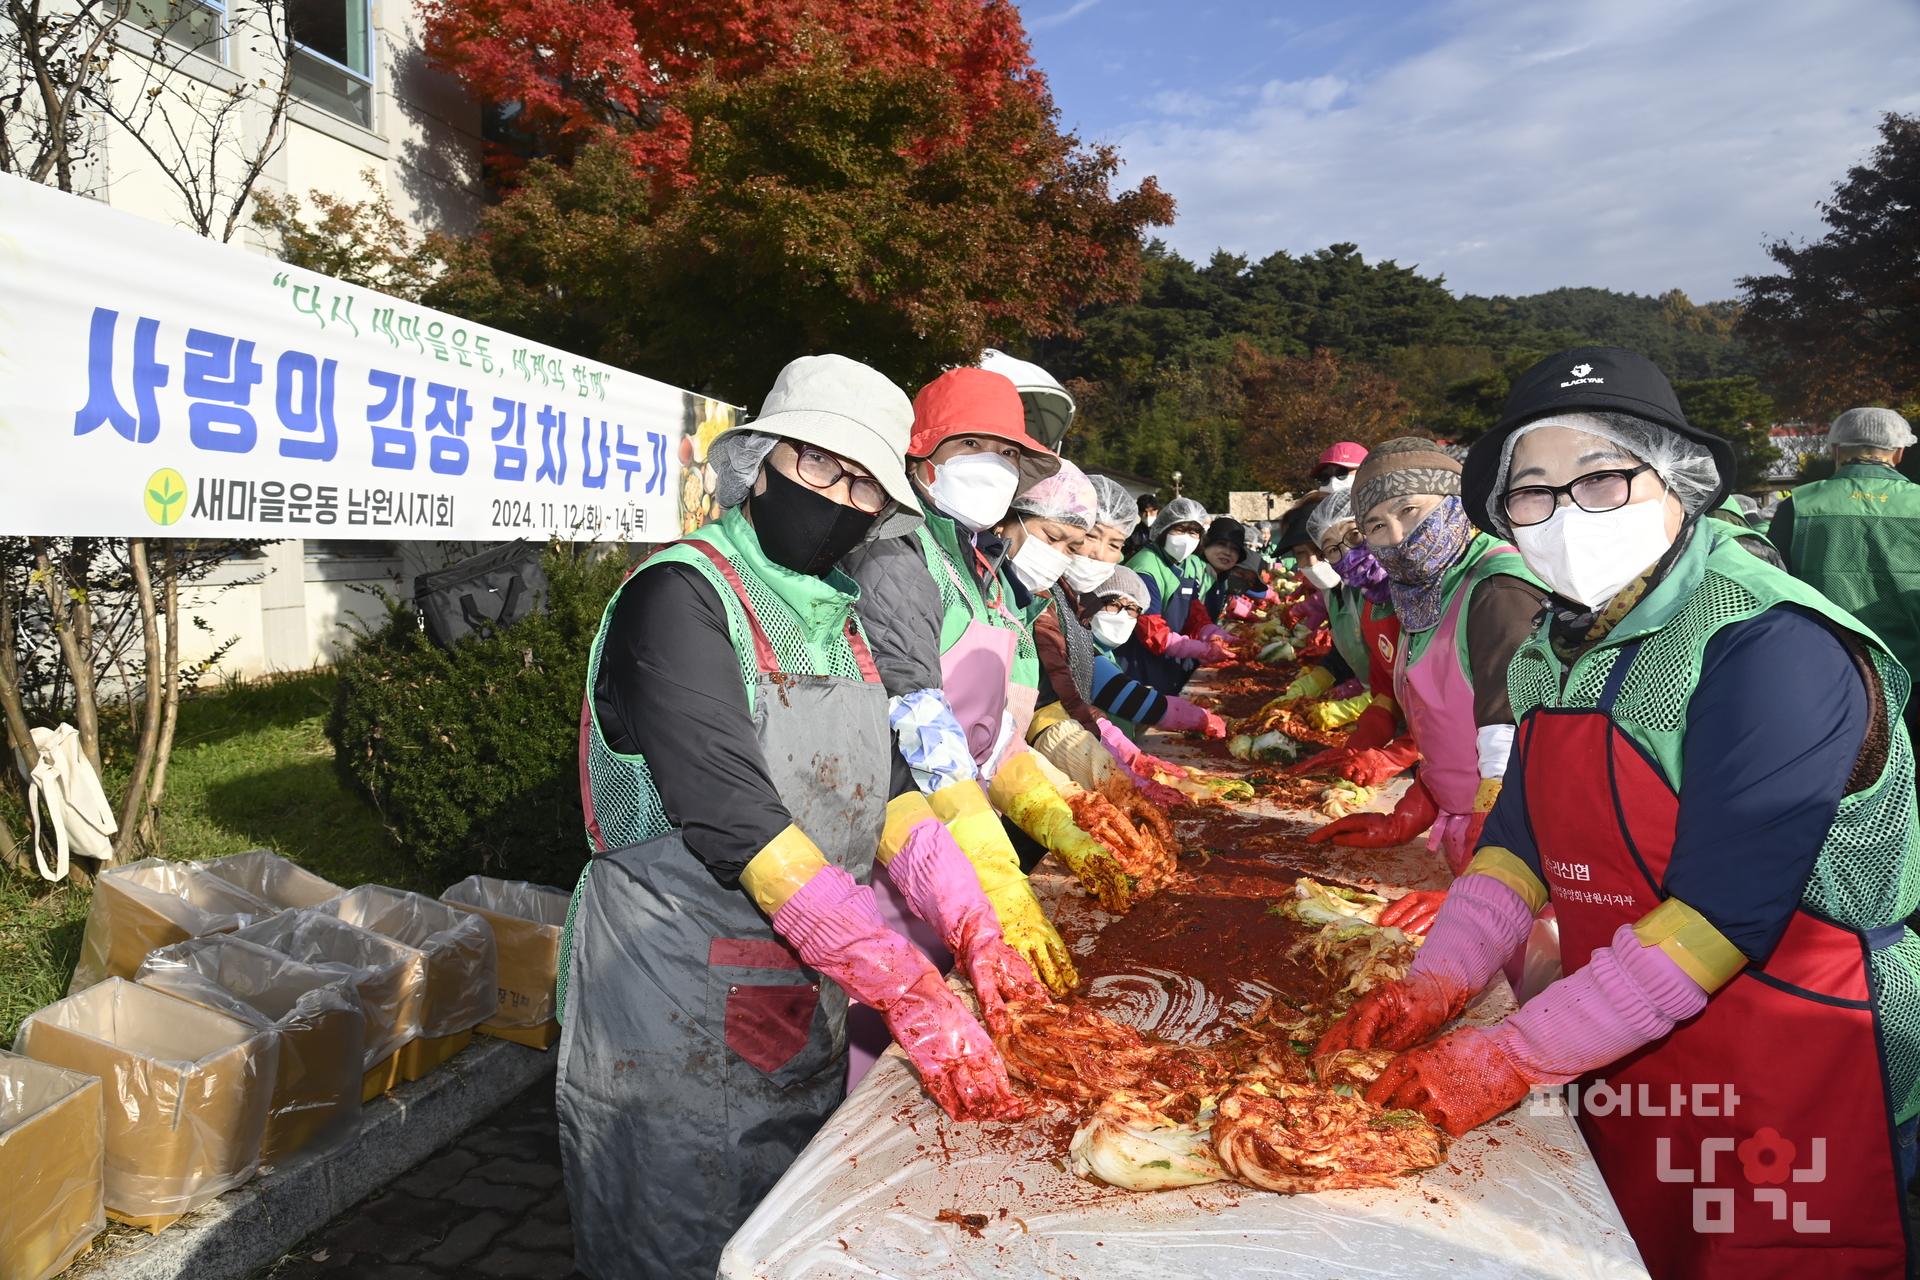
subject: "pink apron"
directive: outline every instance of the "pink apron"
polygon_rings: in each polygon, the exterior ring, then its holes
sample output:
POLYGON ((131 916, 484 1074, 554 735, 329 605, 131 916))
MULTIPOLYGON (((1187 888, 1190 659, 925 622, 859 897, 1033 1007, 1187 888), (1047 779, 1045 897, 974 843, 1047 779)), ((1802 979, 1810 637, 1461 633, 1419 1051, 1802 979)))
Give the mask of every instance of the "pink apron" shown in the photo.
MULTIPOLYGON (((1478 582, 1472 574, 1458 589, 1420 660, 1408 666, 1408 643, 1400 644, 1394 675, 1395 695, 1404 709, 1422 757, 1419 776, 1441 811, 1429 831, 1428 848, 1442 852, 1456 878, 1476 853, 1467 841, 1480 779, 1473 690, 1458 660, 1457 638, 1464 605, 1478 582)), ((1534 922, 1525 945, 1517 949, 1504 968, 1517 999, 1523 1002, 1561 976, 1558 924, 1551 905, 1534 922)), ((1503 545, 1487 552, 1489 556, 1518 554, 1503 545)))

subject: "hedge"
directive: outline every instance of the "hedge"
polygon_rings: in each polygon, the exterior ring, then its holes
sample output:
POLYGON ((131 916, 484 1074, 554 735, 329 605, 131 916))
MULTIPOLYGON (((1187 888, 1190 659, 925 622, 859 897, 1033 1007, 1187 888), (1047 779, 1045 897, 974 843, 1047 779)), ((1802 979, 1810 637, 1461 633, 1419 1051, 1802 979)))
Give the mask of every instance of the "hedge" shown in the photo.
POLYGON ((395 603, 386 622, 339 664, 339 681, 327 729, 338 767, 374 805, 394 838, 430 877, 449 883, 474 872, 571 888, 585 859, 586 846, 577 770, 577 732, 588 654, 605 604, 627 571, 624 557, 557 549, 545 558, 551 588, 548 609, 490 635, 472 636, 447 651, 428 640, 410 607, 395 603))

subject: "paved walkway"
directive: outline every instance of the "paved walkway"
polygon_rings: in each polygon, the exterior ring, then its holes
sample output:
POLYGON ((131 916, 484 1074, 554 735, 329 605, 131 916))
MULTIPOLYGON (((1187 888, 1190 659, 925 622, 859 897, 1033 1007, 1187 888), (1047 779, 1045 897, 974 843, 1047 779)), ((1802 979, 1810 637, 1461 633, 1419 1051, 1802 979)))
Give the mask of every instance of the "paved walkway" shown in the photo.
POLYGON ((293 1249, 265 1274, 272 1280, 310 1280, 351 1276, 361 1280, 461 1280, 467 1277, 499 1277, 514 1280, 563 1280, 574 1275, 569 1217, 559 1161, 551 1077, 531 1087, 491 1119, 293 1249))

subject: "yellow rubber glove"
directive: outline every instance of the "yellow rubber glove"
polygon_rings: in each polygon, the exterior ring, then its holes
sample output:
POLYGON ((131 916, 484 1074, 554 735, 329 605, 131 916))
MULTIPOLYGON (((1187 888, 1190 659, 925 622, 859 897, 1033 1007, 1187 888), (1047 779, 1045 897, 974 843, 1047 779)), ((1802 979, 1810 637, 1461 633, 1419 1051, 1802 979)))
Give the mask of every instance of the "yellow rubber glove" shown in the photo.
POLYGON ((1079 983, 1065 943, 1040 908, 1002 824, 976 781, 951 784, 927 797, 931 809, 946 825, 973 866, 979 882, 1000 923, 1004 938, 1032 967, 1037 975, 1056 995, 1065 995, 1079 983))
POLYGON ((826 859, 814 841, 795 825, 789 824, 752 858, 740 874, 741 885, 769 919, 826 864, 826 859))
POLYGON ((1304 668, 1284 692, 1268 705, 1285 705, 1302 698, 1317 697, 1333 687, 1336 682, 1333 673, 1324 666, 1311 665, 1304 668))
POLYGON ((1349 699, 1317 702, 1307 707, 1301 714, 1315 728, 1325 732, 1350 724, 1358 720, 1372 702, 1372 694, 1364 692, 1349 699))
POLYGON ((1107 910, 1122 914, 1131 906, 1132 880, 1104 846, 1077 826, 1071 809, 1028 751, 1006 760, 992 780, 988 794, 995 807, 1067 865, 1090 894, 1107 910))

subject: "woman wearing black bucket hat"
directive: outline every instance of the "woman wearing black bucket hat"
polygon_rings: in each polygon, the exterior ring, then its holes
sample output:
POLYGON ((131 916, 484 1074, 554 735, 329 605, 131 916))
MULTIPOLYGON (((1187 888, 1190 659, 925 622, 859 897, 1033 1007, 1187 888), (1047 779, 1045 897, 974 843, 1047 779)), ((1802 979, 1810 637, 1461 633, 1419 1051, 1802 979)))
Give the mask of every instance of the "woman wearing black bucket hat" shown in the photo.
POLYGON ((1576 348, 1542 362, 1517 381, 1497 428, 1475 444, 1465 470, 1464 497, 1476 521, 1510 534, 1554 596, 1549 618, 1514 658, 1508 677, 1520 725, 1505 789, 1407 979, 1369 993, 1319 1046, 1404 1049, 1368 1093, 1381 1106, 1414 1106, 1457 1134, 1496 1116, 1535 1088, 1586 1079, 1629 1106, 1581 1107, 1582 1128, 1655 1277, 1793 1277, 1822 1264, 1854 1276, 1907 1275, 1903 1188, 1914 1172, 1914 1117, 1920 1113, 1920 941, 1902 922, 1920 902, 1912 749, 1899 715, 1910 682, 1876 637, 1824 598, 1741 548, 1719 522, 1700 518, 1723 497, 1734 459, 1726 441, 1688 424, 1665 378, 1644 357, 1612 348, 1576 348), (1423 1045, 1488 979, 1549 901, 1558 914, 1564 955, 1586 961, 1495 1029, 1460 1029, 1423 1045))

